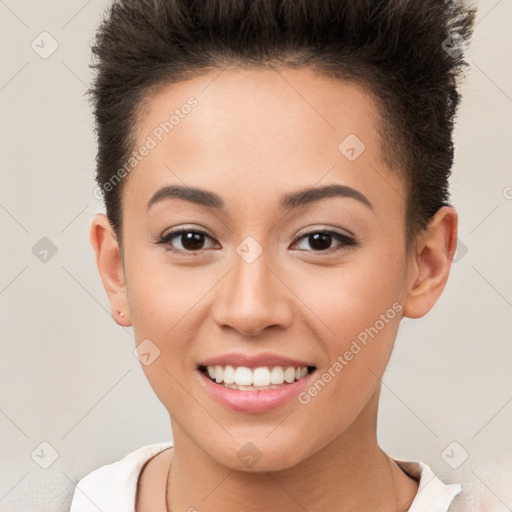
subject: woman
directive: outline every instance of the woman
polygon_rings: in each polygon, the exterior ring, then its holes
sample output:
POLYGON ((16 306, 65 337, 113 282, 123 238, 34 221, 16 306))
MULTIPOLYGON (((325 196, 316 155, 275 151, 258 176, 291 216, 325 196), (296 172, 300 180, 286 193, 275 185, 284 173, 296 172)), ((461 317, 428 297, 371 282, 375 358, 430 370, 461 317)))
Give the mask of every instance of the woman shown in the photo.
POLYGON ((439 511, 456 510, 461 486, 441 482, 424 462, 392 460, 378 445, 376 427, 381 382, 402 318, 421 318, 433 307, 445 287, 456 248, 457 214, 449 202, 448 180, 453 160, 452 128, 459 99, 457 80, 463 70, 462 47, 471 35, 475 12, 458 1, 336 0, 126 0, 112 3, 94 42, 97 74, 92 89, 98 133, 97 182, 104 196, 107 213, 95 215, 90 232, 99 271, 117 324, 134 328, 138 358, 152 387, 169 414, 174 441, 144 447, 84 477, 77 486, 71 510, 188 511, 439 511))

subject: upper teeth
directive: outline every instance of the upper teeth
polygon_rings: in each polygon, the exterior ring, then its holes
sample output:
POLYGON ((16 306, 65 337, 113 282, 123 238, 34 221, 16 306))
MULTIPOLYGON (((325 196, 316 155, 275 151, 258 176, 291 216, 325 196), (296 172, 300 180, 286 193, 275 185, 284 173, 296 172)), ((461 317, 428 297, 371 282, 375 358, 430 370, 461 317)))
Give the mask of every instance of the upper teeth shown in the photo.
POLYGON ((258 386, 279 385, 285 382, 291 383, 306 376, 308 372, 307 367, 287 367, 275 366, 270 369, 269 367, 260 367, 253 369, 246 367, 234 367, 230 365, 222 366, 216 365, 207 367, 208 375, 218 383, 235 384, 238 386, 258 386))

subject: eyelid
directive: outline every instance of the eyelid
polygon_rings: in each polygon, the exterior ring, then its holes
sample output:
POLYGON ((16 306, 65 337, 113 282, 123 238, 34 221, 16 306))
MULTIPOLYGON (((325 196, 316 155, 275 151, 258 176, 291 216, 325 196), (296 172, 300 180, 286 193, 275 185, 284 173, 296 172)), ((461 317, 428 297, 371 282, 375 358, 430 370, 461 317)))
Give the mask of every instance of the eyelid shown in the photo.
POLYGON ((301 229, 297 234, 294 240, 295 241, 301 238, 306 235, 315 233, 320 232, 325 232, 334 233, 349 238, 356 239, 355 235, 349 231, 345 229, 341 230, 341 228, 336 228, 325 225, 313 225, 306 228, 301 229))
POLYGON ((182 224, 184 225, 179 225, 172 228, 169 228, 163 231, 159 238, 163 238, 172 233, 177 233, 181 231, 194 231, 203 233, 209 236, 210 238, 215 239, 215 237, 206 229, 202 227, 197 227, 193 225, 189 224, 182 224))

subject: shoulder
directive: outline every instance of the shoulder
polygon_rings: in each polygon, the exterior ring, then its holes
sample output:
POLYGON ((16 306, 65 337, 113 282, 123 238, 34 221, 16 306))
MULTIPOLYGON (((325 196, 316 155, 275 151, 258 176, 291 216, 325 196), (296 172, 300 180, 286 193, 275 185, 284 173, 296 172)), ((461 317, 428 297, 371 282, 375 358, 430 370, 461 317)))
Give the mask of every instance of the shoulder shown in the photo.
POLYGON ((409 509, 409 512, 451 512, 451 505, 454 499, 461 491, 462 487, 458 483, 448 484, 444 482, 436 476, 428 465, 421 461, 403 460, 394 459, 398 466, 406 473, 413 478, 418 481, 418 489, 415 497, 409 509))
MULTIPOLYGON (((478 453, 473 453, 470 462, 457 469, 458 480, 462 487, 462 492, 454 499, 453 506, 448 512, 500 512, 508 510, 512 501, 512 465, 511 461, 487 460, 478 453)), ((453 472, 441 470, 444 479, 449 480, 453 472)))
POLYGON ((70 512, 90 512, 100 510, 104 512, 133 512, 135 505, 135 499, 139 475, 144 465, 151 457, 172 446, 171 442, 166 442, 144 446, 128 454, 120 460, 102 466, 80 479, 76 486, 71 505, 70 512))
POLYGON ((435 473, 427 463, 419 461, 408 461, 393 459, 408 474, 419 481, 419 487, 415 498, 408 512, 480 512, 484 510, 488 512, 500 512, 504 510, 503 505, 508 499, 512 499, 512 488, 510 484, 512 477, 510 464, 492 464, 474 460, 472 465, 453 471, 443 467, 435 467, 435 473))

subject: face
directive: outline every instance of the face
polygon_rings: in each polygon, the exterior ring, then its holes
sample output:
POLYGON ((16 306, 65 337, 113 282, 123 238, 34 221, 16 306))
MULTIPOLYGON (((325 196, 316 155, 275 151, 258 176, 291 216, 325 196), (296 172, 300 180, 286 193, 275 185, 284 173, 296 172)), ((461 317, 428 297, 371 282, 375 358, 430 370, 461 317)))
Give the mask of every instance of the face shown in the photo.
POLYGON ((284 469, 295 465, 358 426, 361 437, 371 430, 376 412, 379 381, 387 364, 412 283, 415 261, 405 250, 405 194, 398 170, 383 166, 376 126, 378 111, 371 98, 357 85, 321 77, 308 70, 231 70, 208 74, 166 87, 150 98, 145 115, 138 126, 136 149, 148 147, 128 177, 122 196, 125 294, 136 341, 150 356, 143 368, 149 382, 170 415, 174 434, 197 444, 210 458, 231 468, 242 468, 240 454, 252 443, 261 457, 257 470, 284 469), (260 392, 227 390, 204 375, 200 365, 268 367, 270 372, 281 360, 285 376, 287 366, 307 366, 315 369, 294 384, 291 395, 280 388, 267 395, 266 406, 252 394, 260 392), (175 113, 172 126, 164 124, 175 113), (177 187, 200 189, 194 193, 177 187))

